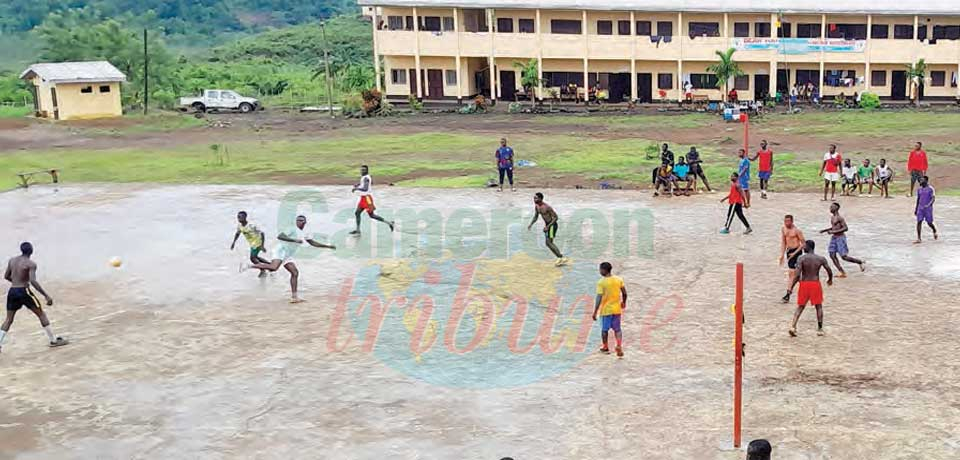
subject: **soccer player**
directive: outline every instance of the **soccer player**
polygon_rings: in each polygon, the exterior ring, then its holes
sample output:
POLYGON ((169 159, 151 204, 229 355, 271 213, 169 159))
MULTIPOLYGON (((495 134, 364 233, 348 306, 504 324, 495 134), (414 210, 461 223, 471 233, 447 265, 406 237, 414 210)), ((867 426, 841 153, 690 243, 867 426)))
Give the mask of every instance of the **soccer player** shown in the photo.
POLYGON ((928 161, 926 152, 922 148, 922 142, 916 142, 914 149, 908 154, 907 168, 911 177, 910 190, 908 197, 912 197, 915 186, 919 182, 921 178, 925 176, 928 168, 928 161))
POLYGON ((392 232, 394 229, 394 221, 387 221, 374 213, 376 207, 374 203, 372 185, 372 179, 369 173, 369 169, 367 165, 361 165, 361 178, 359 183, 352 188, 352 192, 361 192, 361 196, 355 213, 356 223, 356 229, 349 234, 354 235, 361 235, 360 227, 361 215, 365 210, 370 218, 387 224, 392 232))
POLYGON ((848 256, 849 251, 845 234, 849 229, 845 220, 839 213, 840 204, 835 202, 830 205, 831 219, 831 227, 820 231, 820 233, 827 233, 831 235, 828 251, 832 260, 839 271, 837 278, 846 278, 847 276, 839 261, 838 256, 844 260, 858 265, 861 271, 865 271, 865 261, 848 256))
MULTIPOLYGON (((729 234, 734 215, 737 216, 746 228, 744 234, 751 234, 752 230, 743 213, 744 194, 739 181, 740 176, 736 173, 732 173, 730 177, 731 186, 728 196, 720 200, 720 202, 729 201, 728 213, 725 226, 720 232, 722 234, 729 234)), ((744 152, 742 148, 740 152, 744 152)))
POLYGON ((895 174, 892 168, 886 164, 886 159, 881 159, 879 164, 876 169, 877 184, 881 193, 881 197, 890 198, 889 193, 889 184, 893 179, 895 174))
POLYGON ((851 196, 856 189, 857 185, 857 168, 853 167, 850 158, 845 158, 842 169, 842 196, 851 196))
POLYGON ((623 280, 619 277, 612 275, 612 265, 608 262, 602 262, 599 268, 602 278, 597 284, 597 293, 593 320, 597 322, 598 312, 601 319, 602 343, 601 353, 609 354, 608 337, 608 331, 612 329, 615 335, 616 345, 616 353, 618 357, 623 357, 621 321, 622 311, 626 309, 627 293, 623 280))
POLYGON ((938 235, 936 227, 934 226, 933 207, 936 198, 935 193, 935 189, 929 185, 929 179, 926 175, 920 178, 920 186, 917 192, 917 202, 915 208, 915 214, 917 218, 917 239, 914 244, 921 244, 921 239, 922 223, 926 222, 933 232, 934 239, 938 240, 938 235))
MULTIPOLYGON (((265 240, 264 233, 254 224, 248 221, 248 217, 246 211, 241 211, 237 213, 238 226, 236 232, 230 247, 230 251, 234 250, 236 242, 242 233, 249 245, 249 259, 251 264, 262 263, 270 263, 259 255, 266 251, 264 244, 265 240)), ((266 276, 266 270, 261 270, 259 276, 261 278, 266 276)))
POLYGON ((802 256, 805 242, 804 236, 801 230, 795 226, 793 215, 786 215, 784 219, 784 224, 781 230, 781 238, 780 255, 777 263, 782 266, 786 256, 788 271, 788 288, 786 294, 782 299, 784 303, 788 303, 792 292, 793 284, 793 278, 795 277, 798 259, 802 256))
POLYGON ((274 250, 271 261, 267 263, 255 263, 248 267, 275 272, 282 266, 290 273, 291 299, 289 303, 300 303, 305 301, 298 296, 298 285, 299 271, 294 259, 296 252, 303 246, 310 246, 318 248, 336 249, 336 246, 320 243, 311 238, 306 229, 307 218, 301 215, 296 218, 296 227, 290 234, 280 233, 277 238, 281 242, 274 250))
POLYGON ((53 300, 45 291, 38 282, 36 277, 37 265, 31 258, 34 251, 32 244, 24 241, 20 246, 21 255, 9 259, 3 278, 12 284, 6 298, 6 317, 0 329, 0 344, 1 346, 13 323, 16 313, 20 308, 25 307, 37 316, 48 338, 50 347, 58 347, 70 343, 65 339, 53 333, 50 322, 42 308, 41 303, 33 289, 43 295, 47 306, 53 305, 53 300))
POLYGON ((569 261, 562 254, 554 242, 558 228, 558 216, 553 208, 543 201, 544 195, 538 191, 534 197, 534 201, 535 207, 533 219, 528 226, 529 231, 541 215, 544 221, 544 231, 546 245, 557 258, 555 265, 560 266, 564 265, 569 261))
POLYGON ((792 284, 795 285, 799 282, 798 298, 797 296, 798 306, 795 312, 789 333, 793 337, 797 336, 796 326, 800 316, 808 303, 815 304, 818 324, 817 335, 823 337, 823 292, 820 280, 820 268, 825 269, 828 275, 827 286, 833 286, 833 273, 826 258, 815 254, 815 242, 811 240, 805 241, 804 255, 798 260, 798 268, 792 284))
POLYGON ((748 208, 750 207, 750 193, 749 189, 750 173, 750 159, 749 159, 745 149, 740 149, 739 152, 740 163, 739 161, 738 178, 739 186, 743 193, 744 197, 744 202, 743 207, 748 208))
POLYGON ((831 144, 828 151, 824 156, 823 162, 821 166, 820 174, 824 179, 824 190, 823 201, 827 201, 827 194, 829 188, 831 191, 830 200, 835 199, 836 184, 840 179, 840 166, 842 162, 842 158, 835 144, 831 144))
POLYGON ((696 179, 699 177, 702 181, 708 192, 713 192, 709 185, 708 181, 702 166, 703 161, 700 159, 700 155, 696 148, 697 147, 690 147, 690 149, 686 156, 687 163, 690 167, 689 173, 692 177, 694 181, 693 188, 697 190, 696 179))
POLYGON ((875 179, 874 167, 871 167, 869 159, 864 159, 862 165, 858 169, 858 176, 859 194, 863 195, 863 189, 865 184, 869 184, 868 196, 872 196, 872 191, 874 187, 875 179))
POLYGON ((767 198, 767 187, 773 171, 773 152, 768 148, 768 144, 766 140, 761 140, 760 149, 751 159, 752 162, 758 160, 758 177, 760 183, 761 195, 762 200, 767 198))
POLYGON ((499 179, 499 192, 503 191, 504 180, 505 176, 508 178, 512 191, 516 191, 514 184, 513 174, 514 160, 514 152, 512 148, 508 146, 506 138, 500 138, 500 146, 495 153, 495 157, 498 165, 499 179))

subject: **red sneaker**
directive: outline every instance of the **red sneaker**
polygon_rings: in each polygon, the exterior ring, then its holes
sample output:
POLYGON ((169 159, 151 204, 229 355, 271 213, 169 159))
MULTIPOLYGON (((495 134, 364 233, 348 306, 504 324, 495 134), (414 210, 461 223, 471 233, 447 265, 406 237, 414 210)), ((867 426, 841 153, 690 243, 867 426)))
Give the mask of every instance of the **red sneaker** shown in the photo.
POLYGON ((606 354, 609 354, 610 352, 609 348, 607 347, 601 347, 599 350, 599 352, 606 354))
POLYGON ((624 355, 622 348, 623 347, 618 346, 617 348, 616 346, 616 353, 618 357, 623 357, 624 355))

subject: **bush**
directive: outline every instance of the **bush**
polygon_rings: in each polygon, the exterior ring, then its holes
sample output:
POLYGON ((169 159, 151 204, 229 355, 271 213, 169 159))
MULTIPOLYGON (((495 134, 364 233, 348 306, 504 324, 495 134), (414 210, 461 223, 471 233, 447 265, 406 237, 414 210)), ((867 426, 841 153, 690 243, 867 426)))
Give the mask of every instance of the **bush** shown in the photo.
POLYGON ((508 107, 508 112, 512 114, 516 113, 520 113, 522 110, 522 105, 518 102, 511 102, 508 107))
POLYGON ((879 108, 881 105, 880 99, 878 95, 873 93, 868 93, 866 92, 861 95, 860 108, 867 110, 873 110, 879 108))
POLYGON ((342 103, 342 112, 348 116, 353 116, 361 113, 365 113, 363 109, 364 105, 363 99, 360 95, 354 94, 344 96, 342 103))
POLYGON ((414 112, 418 112, 422 111, 423 107, 423 103, 417 100, 416 96, 411 93, 408 97, 408 103, 410 107, 414 112))
POLYGON ((172 93, 174 92, 164 89, 154 91, 151 97, 152 102, 158 107, 164 109, 174 109, 177 102, 176 96, 172 93))

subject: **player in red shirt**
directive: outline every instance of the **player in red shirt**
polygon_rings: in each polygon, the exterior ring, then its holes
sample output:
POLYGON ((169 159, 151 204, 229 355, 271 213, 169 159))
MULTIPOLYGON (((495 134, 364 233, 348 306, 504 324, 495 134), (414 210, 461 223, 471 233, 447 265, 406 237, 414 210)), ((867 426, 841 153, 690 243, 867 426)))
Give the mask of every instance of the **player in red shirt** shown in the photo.
POLYGON ((755 161, 759 160, 758 173, 758 177, 760 182, 761 196, 762 200, 767 198, 767 187, 773 171, 773 152, 768 148, 768 144, 766 140, 761 140, 760 149, 751 159, 751 161, 755 161))
POLYGON ((744 234, 749 234, 753 231, 743 213, 743 206, 745 202, 744 191, 740 184, 739 174, 733 173, 730 178, 731 182, 730 190, 728 196, 720 200, 720 202, 729 201, 729 206, 728 213, 724 228, 719 232, 722 234, 728 234, 735 214, 746 228, 744 234))
POLYGON ((823 162, 821 167, 820 174, 824 179, 824 192, 823 201, 827 201, 827 191, 831 190, 831 200, 835 198, 836 184, 840 179, 840 167, 842 163, 842 156, 837 150, 836 144, 831 144, 828 152, 824 155, 823 162))
POLYGON ((907 168, 910 174, 911 180, 909 196, 911 198, 916 184, 919 183, 920 179, 926 175, 928 167, 928 161, 926 152, 922 148, 922 142, 917 141, 914 148, 909 154, 907 164, 907 168))

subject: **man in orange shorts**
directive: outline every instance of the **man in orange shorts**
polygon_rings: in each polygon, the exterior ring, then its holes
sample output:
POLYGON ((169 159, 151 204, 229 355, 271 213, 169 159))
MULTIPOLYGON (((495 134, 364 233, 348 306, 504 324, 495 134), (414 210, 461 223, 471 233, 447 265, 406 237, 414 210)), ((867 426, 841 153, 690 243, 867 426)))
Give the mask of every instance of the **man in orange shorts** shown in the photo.
POLYGON ((373 219, 387 224, 392 232, 394 229, 394 222, 386 220, 374 213, 376 208, 373 198, 373 188, 372 179, 369 173, 369 169, 367 165, 361 165, 361 178, 359 183, 352 188, 352 192, 360 192, 361 196, 355 212, 356 229, 349 234, 354 235, 360 235, 361 214, 365 211, 373 219))
POLYGON ((804 254, 798 259, 796 272, 791 289, 799 282, 799 287, 797 299, 798 303, 789 332, 790 336, 797 337, 796 329, 799 318, 808 303, 815 304, 818 324, 817 336, 823 336, 823 314, 822 310, 823 298, 823 291, 820 282, 820 269, 824 268, 828 275, 827 285, 832 287, 833 279, 833 273, 826 258, 815 254, 815 241, 807 240, 804 246, 804 254))

